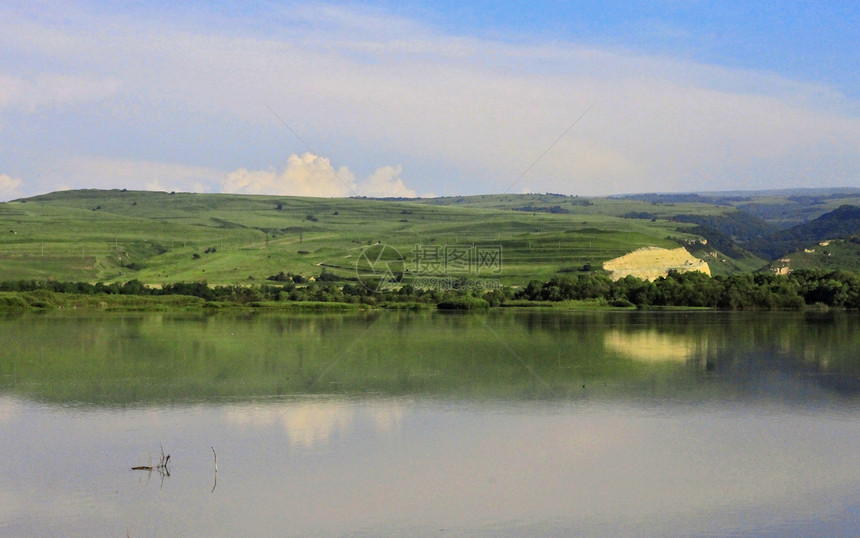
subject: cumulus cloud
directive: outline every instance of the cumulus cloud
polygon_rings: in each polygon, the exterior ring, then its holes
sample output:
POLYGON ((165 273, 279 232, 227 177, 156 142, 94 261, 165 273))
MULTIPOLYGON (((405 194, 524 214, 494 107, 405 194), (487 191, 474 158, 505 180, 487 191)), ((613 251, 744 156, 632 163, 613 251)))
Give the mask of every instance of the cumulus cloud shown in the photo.
POLYGON ((5 174, 0 174, 0 197, 7 199, 15 197, 18 194, 23 183, 21 179, 5 174))
POLYGON ((222 191, 232 193, 263 194, 328 197, 342 197, 356 194, 354 176, 345 166, 336 171, 327 158, 306 153, 300 156, 293 154, 287 160, 286 166, 282 172, 271 168, 267 170, 250 170, 243 168, 229 173, 222 182, 222 191))
POLYGON ((356 181, 354 174, 345 166, 335 169, 328 158, 318 156, 308 152, 301 155, 292 154, 287 160, 285 168, 280 171, 271 168, 267 170, 250 170, 243 168, 227 174, 221 185, 222 191, 232 193, 289 195, 296 196, 329 197, 363 196, 376 197, 416 197, 415 191, 407 188, 400 176, 402 171, 402 166, 386 166, 379 168, 365 180, 356 181))
POLYGON ((358 187, 363 195, 371 197, 404 197, 406 198, 417 197, 416 191, 407 188, 400 176, 402 172, 402 165, 395 166, 386 166, 379 168, 358 187))

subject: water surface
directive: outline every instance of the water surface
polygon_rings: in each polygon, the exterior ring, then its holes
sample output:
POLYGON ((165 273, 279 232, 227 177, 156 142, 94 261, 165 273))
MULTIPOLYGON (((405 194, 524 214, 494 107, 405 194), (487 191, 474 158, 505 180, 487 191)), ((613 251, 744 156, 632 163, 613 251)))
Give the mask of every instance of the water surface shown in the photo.
POLYGON ((2 319, 0 361, 0 535, 226 536, 231 535, 558 535, 581 534, 676 535, 857 534, 860 518, 860 456, 858 316, 842 314, 606 313, 498 312, 482 315, 380 313, 328 315, 197 315, 147 314, 27 316, 2 319), (158 464, 161 447, 170 455, 169 474, 129 470, 132 466, 158 464))

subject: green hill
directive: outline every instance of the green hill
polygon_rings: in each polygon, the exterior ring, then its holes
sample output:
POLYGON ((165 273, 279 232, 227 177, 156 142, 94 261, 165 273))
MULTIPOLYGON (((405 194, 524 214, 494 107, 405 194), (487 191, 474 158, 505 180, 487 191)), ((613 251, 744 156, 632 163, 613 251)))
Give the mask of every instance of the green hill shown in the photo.
POLYGON ((422 199, 308 198, 248 195, 176 193, 115 190, 78 190, 52 193, 0 204, 0 280, 49 279, 68 281, 123 282, 135 279, 151 285, 175 282, 207 281, 211 284, 238 284, 283 273, 315 278, 324 268, 330 277, 341 279, 355 278, 364 250, 377 244, 392 247, 401 255, 403 272, 414 275, 496 279, 503 284, 522 285, 533 279, 548 279, 559 273, 601 269, 603 262, 646 246, 673 248, 681 246, 709 262, 713 274, 753 272, 795 250, 806 267, 853 269, 857 264, 851 240, 836 256, 800 256, 823 240, 849 239, 859 232, 857 208, 836 207, 781 232, 785 219, 767 220, 765 212, 749 213, 743 207, 787 207, 794 203, 820 212, 834 203, 856 198, 854 191, 742 195, 641 195, 637 197, 586 198, 553 194, 492 195, 422 199))
MULTIPOLYGON (((650 203, 608 199, 585 199, 552 195, 515 195, 417 200, 331 199, 244 195, 175 193, 109 190, 78 190, 53 193, 0 204, 0 279, 45 279, 110 282, 137 279, 149 284, 204 280, 212 284, 230 284, 262 279, 283 272, 315 277, 324 267, 332 274, 345 278, 354 277, 361 250, 379 243, 396 248, 403 256, 405 269, 437 275, 494 278, 506 284, 518 284, 588 267, 599 269, 603 262, 645 246, 673 247, 699 243, 693 224, 670 220, 680 212, 719 215, 726 209, 699 204, 652 207, 650 203), (471 256, 474 262, 418 267, 419 255, 436 254, 443 263, 447 250, 471 256), (479 267, 474 255, 482 248, 499 250, 501 256, 499 265, 479 267), (654 218, 630 218, 625 215, 650 209, 654 218), (563 210, 543 210, 557 206, 563 210)), ((723 272, 754 269, 765 264, 764 259, 715 255, 727 264, 723 272)))
POLYGON ((791 258, 790 268, 808 268, 857 270, 859 265, 856 238, 860 231, 860 190, 853 188, 833 189, 793 189, 785 190, 687 194, 645 194, 620 197, 624 199, 650 203, 655 207, 688 206, 695 203, 724 208, 719 214, 680 211, 675 220, 698 224, 690 231, 708 239, 709 245, 731 257, 738 257, 750 252, 755 257, 772 261, 773 268, 784 268, 786 263, 780 259, 791 258), (830 242, 829 248, 820 248, 824 242, 830 242))
POLYGON ((771 264, 774 268, 786 267, 791 270, 806 269, 821 269, 829 271, 842 270, 860 272, 860 236, 854 236, 846 239, 839 239, 819 242, 793 252, 788 253, 771 264))
POLYGON ((788 229, 776 232, 770 235, 751 241, 748 248, 762 257, 772 259, 777 259, 789 253, 800 250, 804 250, 822 242, 853 237, 860 233, 860 207, 848 205, 843 205, 834 210, 808 222, 794 226, 788 229))

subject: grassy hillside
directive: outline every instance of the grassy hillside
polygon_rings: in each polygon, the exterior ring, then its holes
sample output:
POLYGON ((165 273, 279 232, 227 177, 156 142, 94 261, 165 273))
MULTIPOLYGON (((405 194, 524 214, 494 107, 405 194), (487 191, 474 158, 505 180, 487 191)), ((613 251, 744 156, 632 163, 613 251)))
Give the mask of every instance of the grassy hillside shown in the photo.
POLYGON ((820 242, 797 251, 789 253, 772 263, 771 267, 780 268, 786 267, 792 270, 805 269, 846 270, 860 273, 860 236, 854 236, 847 239, 839 239, 820 242))
POLYGON ((151 285, 184 281, 206 281, 212 284, 234 284, 258 280, 283 272, 312 277, 324 270, 341 278, 354 278, 363 250, 375 245, 393 246, 403 258, 402 268, 410 275, 497 279, 503 284, 520 285, 532 279, 547 279, 559 273, 601 269, 603 262, 645 246, 682 247, 708 262, 714 275, 756 271, 793 250, 791 266, 854 269, 858 266, 854 243, 825 255, 808 251, 824 240, 850 239, 857 231, 855 211, 844 203, 860 201, 857 190, 659 195, 600 198, 586 198, 553 194, 491 195, 426 199, 332 199, 242 195, 88 190, 58 192, 0 204, 0 279, 44 279, 119 282, 137 279, 151 285), (475 264, 479 251, 500 252, 497 264, 479 267, 475 264), (470 258, 471 263, 445 263, 457 252, 470 258), (437 258, 426 264, 428 253, 437 258))
POLYGON ((772 259, 777 259, 790 252, 807 249, 825 241, 855 237, 860 231, 860 207, 845 205, 813 220, 776 233, 768 237, 752 241, 749 249, 762 256, 772 259))
POLYGON ((628 196, 622 199, 650 203, 656 207, 666 208, 681 204, 686 207, 694 203, 704 204, 722 208, 720 214, 706 214, 698 212, 681 213, 670 219, 699 224, 690 231, 708 239, 709 245, 733 258, 740 258, 751 254, 758 258, 772 260, 771 267, 786 270, 814 268, 829 270, 842 269, 856 271, 860 265, 860 253, 856 246, 856 238, 860 231, 860 190, 852 188, 837 189, 799 189, 779 191, 712 193, 698 194, 648 194, 628 196), (832 243, 831 248, 821 248, 823 243, 832 243))
MULTIPOLYGON (((674 247, 698 243, 693 224, 671 220, 677 214, 721 215, 728 209, 706 204, 662 204, 620 199, 587 199, 550 195, 516 195, 418 200, 330 199, 243 195, 83 190, 56 193, 0 204, 0 279, 45 279, 97 281, 124 281, 135 279, 151 284, 204 280, 217 285, 260 280, 280 272, 317 276, 323 268, 340 276, 353 277, 361 250, 378 243, 393 246, 403 255, 406 270, 417 270, 416 247, 442 254, 447 247, 474 254, 479 248, 501 248, 501 266, 481 270, 453 265, 429 271, 435 275, 496 278, 507 284, 521 284, 533 278, 546 279, 559 272, 601 267, 603 262, 644 246, 674 247), (648 212, 648 218, 629 218, 632 214, 648 212)), ((732 258, 704 247, 703 253, 712 256, 716 273, 757 269, 766 261, 744 255, 732 258)))

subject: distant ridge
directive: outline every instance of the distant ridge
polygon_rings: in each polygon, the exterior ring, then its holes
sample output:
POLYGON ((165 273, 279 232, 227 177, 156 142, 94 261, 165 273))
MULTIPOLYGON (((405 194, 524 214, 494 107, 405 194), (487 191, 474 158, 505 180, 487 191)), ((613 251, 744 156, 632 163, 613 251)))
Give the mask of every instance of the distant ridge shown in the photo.
POLYGON ((798 188, 751 190, 703 191, 674 192, 653 192, 621 194, 608 196, 608 198, 615 198, 644 200, 654 198, 689 197, 722 198, 755 198, 775 196, 779 197, 802 196, 860 195, 860 187, 837 187, 825 188, 811 187, 809 188, 798 188))
POLYGON ((824 241, 836 239, 845 239, 860 234, 860 207, 851 205, 844 205, 807 223, 801 224, 759 240, 752 243, 748 249, 753 252, 771 259, 776 259, 787 254, 824 241))

